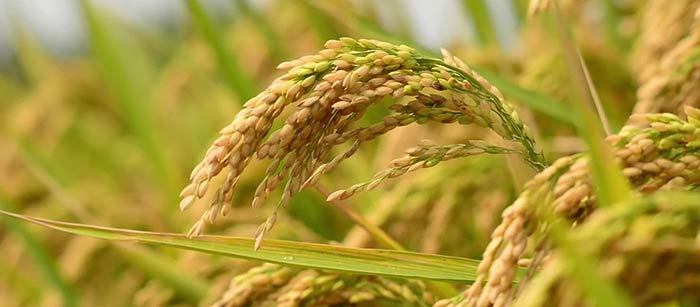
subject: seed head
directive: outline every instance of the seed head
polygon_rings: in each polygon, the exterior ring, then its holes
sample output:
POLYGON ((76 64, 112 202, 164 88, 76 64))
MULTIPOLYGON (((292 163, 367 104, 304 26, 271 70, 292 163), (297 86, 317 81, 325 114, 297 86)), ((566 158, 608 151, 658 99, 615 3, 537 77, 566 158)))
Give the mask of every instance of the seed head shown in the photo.
MULTIPOLYGON (((492 240, 483 255, 483 259, 478 271, 480 283, 468 289, 465 293, 465 306, 496 306, 497 302, 510 300, 513 294, 512 283, 518 267, 518 262, 522 259, 532 237, 538 231, 542 237, 546 230, 535 217, 535 210, 550 210, 576 224, 584 223, 587 217, 597 208, 589 171, 589 160, 584 153, 562 158, 534 177, 526 186, 526 189, 512 205, 503 211, 501 224, 492 232, 492 240)), ((700 155, 691 144, 697 137, 694 131, 700 127, 695 119, 698 113, 697 109, 688 107, 689 120, 685 121, 672 114, 649 114, 640 116, 635 120, 635 124, 626 126, 616 135, 607 139, 615 149, 615 155, 624 168, 623 172, 640 193, 647 194, 663 189, 680 189, 700 183, 700 155), (675 142, 673 147, 664 146, 667 140, 675 142)), ((543 253, 547 251, 541 250, 537 253, 543 253)), ((531 265, 536 267, 538 262, 531 265)))
MULTIPOLYGON (((466 66, 462 61, 446 52, 444 61, 421 56, 411 48, 373 40, 343 38, 327 42, 318 54, 283 63, 278 67, 287 71, 260 94, 248 101, 228 126, 224 127, 200 163, 191 174, 191 183, 182 191, 180 208, 185 210, 198 200, 215 191, 209 208, 189 234, 199 235, 208 223, 213 222, 218 212, 226 213, 231 209, 235 183, 253 158, 269 160, 270 164, 255 193, 252 205, 256 207, 263 204, 280 185, 284 187, 276 208, 285 207, 291 198, 303 188, 311 186, 323 175, 354 154, 362 143, 376 138, 396 128, 416 123, 421 124, 428 122, 470 124, 475 122, 494 131, 507 140, 517 143, 522 150, 496 149, 492 150, 519 154, 536 169, 542 168, 543 160, 525 126, 496 88, 466 66), (364 115, 368 107, 389 96, 407 101, 390 108, 390 114, 380 121, 366 127, 360 127, 356 124, 364 115), (334 158, 330 156, 334 147, 348 142, 352 144, 348 150, 334 158), (271 126, 285 110, 289 110, 279 130, 271 131, 271 126), (222 173, 228 174, 220 187, 210 187, 211 180, 222 173)), ((433 166, 440 161, 486 151, 470 145, 466 148, 456 149, 460 144, 447 148, 438 149, 401 169, 387 173, 385 178, 374 178, 371 184, 356 186, 356 189, 375 187, 386 178, 396 177, 405 172, 433 166)), ((272 223, 263 223, 256 234, 256 246, 259 247, 265 233, 269 232, 272 223)), ((330 196, 341 199, 351 196, 355 192, 341 192, 330 196)))

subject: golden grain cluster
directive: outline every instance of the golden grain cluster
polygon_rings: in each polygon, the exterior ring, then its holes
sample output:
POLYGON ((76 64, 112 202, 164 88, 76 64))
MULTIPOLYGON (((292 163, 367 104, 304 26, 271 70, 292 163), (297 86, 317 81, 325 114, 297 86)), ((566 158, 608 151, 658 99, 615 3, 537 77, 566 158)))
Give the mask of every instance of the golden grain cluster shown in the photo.
MULTIPOLYGON (((200 234, 207 223, 213 223, 219 213, 226 215, 230 209, 235 185, 248 164, 254 157, 272 160, 257 190, 251 206, 256 207, 266 200, 278 186, 284 185, 282 195, 276 208, 285 207, 293 196, 303 188, 313 185, 318 178, 355 153, 361 143, 371 140, 395 128, 413 123, 422 124, 429 122, 470 124, 474 123, 492 130, 510 143, 512 149, 472 144, 456 145, 448 156, 445 149, 433 149, 445 153, 426 161, 416 161, 412 166, 377 176, 367 187, 376 186, 382 178, 397 177, 399 172, 437 164, 441 159, 478 152, 517 152, 536 169, 543 167, 543 158, 535 147, 534 141, 515 110, 495 87, 456 58, 445 51, 445 61, 420 56, 412 48, 373 40, 343 38, 326 42, 326 48, 315 55, 280 64, 278 68, 290 70, 259 95, 246 102, 245 107, 227 127, 223 128, 204 159, 193 171, 190 178, 192 182, 182 191, 180 208, 184 210, 197 200, 207 195, 212 179, 226 169, 226 179, 215 191, 207 211, 191 230, 189 236, 200 234), (368 127, 355 126, 369 107, 379 103, 386 96, 404 103, 388 107, 395 113, 368 127), (279 129, 270 133, 273 123, 290 105, 292 109, 279 129), (332 148, 343 143, 351 143, 350 148, 328 161, 332 148)), ((265 233, 270 231, 276 220, 276 211, 259 227, 256 237, 260 241, 265 233)), ((330 194, 329 200, 348 198, 364 185, 330 194)))

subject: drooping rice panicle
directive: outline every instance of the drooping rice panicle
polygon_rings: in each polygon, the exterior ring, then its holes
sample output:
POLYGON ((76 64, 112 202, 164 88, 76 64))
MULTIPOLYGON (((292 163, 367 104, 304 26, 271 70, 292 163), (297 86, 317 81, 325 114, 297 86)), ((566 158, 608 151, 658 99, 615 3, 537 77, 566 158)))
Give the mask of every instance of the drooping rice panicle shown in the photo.
MULTIPOLYGON (((410 47, 371 40, 344 38, 327 42, 325 49, 316 54, 280 64, 279 68, 289 70, 257 96, 248 101, 232 122, 222 130, 203 160, 192 172, 190 184, 182 190, 180 207, 184 210, 209 193, 211 179, 223 172, 226 176, 223 184, 215 189, 209 208, 189 232, 190 236, 200 234, 206 225, 213 223, 219 212, 224 215, 230 210, 235 185, 254 155, 259 159, 271 160, 264 177, 258 186, 252 203, 254 207, 264 202, 276 187, 284 186, 277 208, 284 207, 301 188, 312 185, 319 176, 353 154, 361 143, 375 138, 397 127, 415 123, 421 124, 428 122, 469 124, 474 123, 492 130, 507 141, 509 145, 536 169, 544 168, 543 159, 527 129, 512 106, 505 101, 499 91, 483 78, 469 69, 462 61, 445 52, 445 61, 421 56, 410 47), (372 126, 356 128, 355 124, 369 107, 376 104, 384 97, 392 97, 398 104, 389 108, 393 113, 372 126), (333 147, 348 142, 353 143, 348 151, 327 162, 333 147), (287 109, 292 109, 281 128, 270 133, 273 122, 287 109)), ((258 228, 256 236, 258 243, 274 223, 275 214, 258 228)))
MULTIPOLYGON (((700 226, 700 205, 697 201, 697 195, 677 192, 673 193, 661 193, 645 198, 634 199, 626 203, 603 209, 597 211, 579 227, 573 231, 571 239, 584 255, 600 262, 600 272, 606 277, 614 280, 626 290, 634 301, 636 306, 650 306, 679 299, 691 299, 700 297, 700 249, 700 243, 697 239, 700 226)), ((543 269, 526 288, 513 305, 530 307, 541 306, 590 306, 592 299, 583 294, 563 262, 559 253, 554 252, 543 269)))
MULTIPOLYGON (((641 84, 637 92, 638 102, 635 106, 634 113, 655 113, 668 112, 678 114, 682 112, 683 106, 687 105, 696 107, 700 106, 700 89, 697 85, 700 81, 700 1, 679 1, 678 3, 674 2, 673 6, 685 3, 686 7, 682 13, 687 15, 689 10, 696 9, 695 20, 689 32, 682 32, 686 35, 677 41, 674 46, 664 46, 663 53, 658 54, 658 60, 647 64, 639 78, 641 84)), ((682 27, 678 21, 672 20, 676 27, 682 27)), ((656 35, 666 38, 666 29, 663 34, 656 35)), ((662 32, 657 29, 653 31, 649 29, 649 31, 662 32)), ((660 15, 655 13, 651 16, 660 15)))
POLYGON ((277 265, 265 264, 233 278, 229 287, 218 301, 211 307, 266 306, 295 307, 310 306, 346 306, 350 304, 378 305, 384 302, 406 306, 426 307, 433 305, 434 299, 423 283, 418 281, 404 281, 368 276, 354 276, 323 272, 315 270, 290 269, 277 265))
MULTIPOLYGON (((540 197, 532 197, 535 192, 545 186, 550 190, 552 201, 546 208, 574 223, 580 223, 595 210, 595 199, 588 169, 588 160, 585 155, 579 154, 562 158, 537 175, 527 184, 526 189, 512 205, 504 210, 501 223, 492 233, 491 241, 483 254, 483 259, 478 269, 479 275, 476 282, 465 293, 465 299, 457 306, 501 306, 512 299, 513 291, 512 285, 518 265, 527 250, 534 233, 542 230, 533 212, 539 205, 540 197)), ((659 190, 684 189, 694 187, 700 183, 700 153, 697 148, 700 144, 700 110, 686 106, 687 122, 671 114, 649 114, 632 116, 631 124, 623 128, 619 134, 609 137, 608 141, 615 149, 616 157, 624 168, 623 172, 640 193, 646 194, 659 190)))
POLYGON ((632 51, 631 58, 631 67, 638 75, 638 83, 643 84, 658 75, 660 66, 664 66, 669 61, 664 57, 695 29, 697 30, 697 11, 700 7, 700 3, 696 0, 679 0, 675 1, 655 0, 650 0, 645 2, 640 10, 640 32, 632 51))
POLYGON ((299 270, 272 264, 265 264, 256 267, 234 277, 225 291, 217 301, 210 306, 212 307, 223 307, 246 306, 248 302, 264 297, 281 288, 292 279, 299 270))

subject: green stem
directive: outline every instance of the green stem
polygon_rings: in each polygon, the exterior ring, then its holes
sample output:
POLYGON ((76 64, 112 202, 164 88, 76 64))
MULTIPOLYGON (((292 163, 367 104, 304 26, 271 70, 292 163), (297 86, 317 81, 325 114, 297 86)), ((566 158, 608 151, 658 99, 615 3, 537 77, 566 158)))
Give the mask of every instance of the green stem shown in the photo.
POLYGON ((557 1, 553 1, 553 11, 558 38, 563 49, 564 57, 571 76, 571 81, 576 95, 573 95, 576 102, 575 106, 582 119, 582 127, 579 131, 589 148, 591 160, 591 169, 597 188, 598 205, 603 206, 626 200, 631 193, 629 184, 617 165, 610 162, 615 161, 613 153, 610 147, 602 141, 604 137, 604 130, 601 119, 597 117, 594 108, 595 102, 594 93, 586 77, 586 71, 578 49, 574 44, 568 28, 564 22, 558 7, 557 1))

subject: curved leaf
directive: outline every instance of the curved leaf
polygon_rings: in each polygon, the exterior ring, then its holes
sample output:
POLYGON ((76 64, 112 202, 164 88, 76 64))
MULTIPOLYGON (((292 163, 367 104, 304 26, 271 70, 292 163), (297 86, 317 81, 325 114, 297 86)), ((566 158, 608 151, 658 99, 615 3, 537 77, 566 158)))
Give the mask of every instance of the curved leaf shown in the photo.
POLYGON ((266 240, 259 250, 253 250, 254 240, 249 238, 214 236, 203 236, 192 238, 179 234, 149 232, 61 222, 21 215, 0 210, 0 214, 9 216, 64 232, 110 240, 130 241, 167 246, 238 258, 309 268, 350 273, 454 282, 455 283, 472 283, 476 277, 477 260, 448 256, 401 251, 356 248, 278 240, 266 240))
MULTIPOLYGON (((0 226, 5 226, 10 231, 15 233, 25 246, 26 251, 32 258, 37 268, 44 276, 47 282, 57 290, 61 296, 64 305, 69 307, 78 306, 79 299, 75 289, 60 271, 56 262, 51 256, 50 252, 42 240, 29 231, 21 224, 7 218, 4 219, 0 218, 0 226)), ((0 208, 4 209, 13 210, 14 205, 7 200, 0 194, 0 208)))
POLYGON ((221 33, 198 0, 187 0, 186 3, 195 25, 202 33, 207 42, 211 47, 229 87, 233 90, 235 95, 237 95, 240 105, 249 99, 255 96, 257 92, 255 82, 247 75, 236 57, 230 51, 226 46, 226 43, 221 33))

